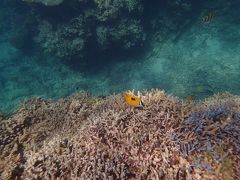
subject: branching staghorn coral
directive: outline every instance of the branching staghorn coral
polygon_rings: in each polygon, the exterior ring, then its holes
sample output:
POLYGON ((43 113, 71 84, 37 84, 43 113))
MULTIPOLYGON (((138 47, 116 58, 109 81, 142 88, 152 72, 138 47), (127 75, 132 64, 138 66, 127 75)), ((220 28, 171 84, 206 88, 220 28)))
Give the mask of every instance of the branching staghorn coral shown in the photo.
POLYGON ((145 104, 145 109, 134 109, 125 104, 121 94, 104 98, 92 97, 85 93, 81 93, 71 97, 54 102, 38 99, 27 101, 17 113, 11 117, 1 121, 1 137, 12 137, 7 143, 1 145, 1 162, 0 166, 1 178, 6 179, 17 178, 30 179, 55 178, 89 179, 182 179, 199 179, 203 178, 218 179, 234 179, 239 176, 239 168, 240 156, 236 144, 240 145, 239 140, 235 133, 239 132, 239 113, 240 97, 230 95, 219 95, 201 103, 186 102, 166 94, 162 91, 154 90, 142 93, 142 98, 145 104), (195 120, 191 121, 192 127, 187 124, 189 118, 201 117, 200 121, 206 120, 212 122, 205 125, 204 133, 200 137, 195 129, 197 125, 195 120), (189 153, 191 139, 195 140, 195 147, 204 147, 197 149, 193 147, 189 153), (204 116, 193 116, 194 112, 202 112, 204 116), (216 131, 212 129, 212 124, 221 126, 216 131), (14 127, 19 125, 20 130, 14 133, 14 127), (231 127, 235 132, 229 133, 231 127), (188 153, 186 157, 184 151, 188 153))

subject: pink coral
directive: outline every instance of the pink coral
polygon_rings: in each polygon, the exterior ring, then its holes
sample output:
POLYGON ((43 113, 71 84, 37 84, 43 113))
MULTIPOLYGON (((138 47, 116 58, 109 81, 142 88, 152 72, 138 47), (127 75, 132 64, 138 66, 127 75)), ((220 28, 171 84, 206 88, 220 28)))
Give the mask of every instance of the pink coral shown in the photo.
MULTIPOLYGON (((143 179, 205 179, 224 179, 229 178, 236 179, 239 175, 240 156, 236 150, 232 140, 237 137, 225 134, 222 141, 211 140, 214 145, 211 151, 191 150, 183 143, 199 137, 190 129, 187 133, 185 121, 195 111, 199 113, 199 109, 221 103, 228 105, 232 112, 239 112, 240 97, 229 95, 219 95, 198 104, 182 101, 166 94, 162 91, 153 90, 142 94, 146 106, 143 110, 133 109, 124 103, 121 95, 110 96, 105 98, 92 97, 85 93, 81 93, 71 97, 54 102, 37 99, 26 102, 15 115, 0 122, 1 146, 0 156, 1 160, 0 171, 2 179, 14 179, 18 178, 29 179, 53 179, 60 178, 65 179, 69 178, 76 179, 143 179), (182 154, 183 149, 190 152, 187 157, 182 154), (180 150, 178 142, 182 142, 180 150)), ((212 133, 211 123, 205 130, 207 132, 197 142, 199 146, 207 144, 208 133, 212 133)), ((223 116, 220 123, 226 126, 230 121, 231 116, 223 116)))

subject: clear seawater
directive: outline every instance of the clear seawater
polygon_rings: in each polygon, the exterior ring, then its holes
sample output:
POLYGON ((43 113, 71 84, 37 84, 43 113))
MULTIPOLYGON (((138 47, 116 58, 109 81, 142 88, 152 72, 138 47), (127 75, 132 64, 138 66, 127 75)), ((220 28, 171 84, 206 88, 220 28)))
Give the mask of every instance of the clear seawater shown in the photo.
MULTIPOLYGON (((106 95, 119 92, 130 89, 135 89, 139 90, 155 88, 160 88, 171 94, 184 98, 189 95, 193 96, 197 99, 201 99, 209 96, 215 93, 228 91, 235 94, 240 94, 240 20, 239 11, 240 5, 239 0, 226 1, 225 6, 222 0, 222 6, 217 9, 216 15, 210 23, 202 24, 198 21, 200 17, 193 19, 190 15, 185 17, 186 21, 178 31, 173 32, 162 40, 156 32, 149 42, 144 46, 144 50, 135 52, 130 55, 125 54, 124 56, 115 55, 107 56, 107 60, 98 56, 91 56, 94 60, 92 64, 83 68, 73 66, 81 66, 81 64, 71 65, 64 63, 57 58, 50 56, 39 57, 41 53, 31 53, 19 50, 11 45, 9 38, 11 32, 18 24, 10 24, 18 22, 20 26, 22 16, 17 22, 16 20, 20 8, 24 10, 24 3, 15 1, 10 5, 2 2, 0 5, 0 44, 0 111, 5 112, 14 111, 25 98, 38 97, 56 99, 70 95, 75 92, 82 90, 88 91, 94 95, 106 95)), ((30 43, 28 51, 39 51, 36 47, 32 48, 30 43)))

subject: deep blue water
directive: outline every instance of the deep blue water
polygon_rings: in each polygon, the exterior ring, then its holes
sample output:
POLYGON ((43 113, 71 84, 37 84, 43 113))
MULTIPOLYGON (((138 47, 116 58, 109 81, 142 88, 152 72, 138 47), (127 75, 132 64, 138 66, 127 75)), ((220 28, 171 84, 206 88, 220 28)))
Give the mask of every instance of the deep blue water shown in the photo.
POLYGON ((240 19, 238 10, 240 6, 239 0, 226 1, 222 0, 209 1, 194 1, 180 0, 172 1, 122 0, 117 4, 112 1, 88 1, 88 3, 73 1, 64 2, 57 6, 46 6, 40 3, 31 3, 18 0, 2 0, 0 6, 0 110, 4 112, 14 111, 24 99, 36 96, 55 99, 67 96, 81 90, 86 90, 95 95, 106 95, 130 89, 145 89, 158 88, 163 89, 172 94, 184 98, 190 95, 200 100, 215 93, 227 91, 236 94, 240 94, 240 19), (206 22, 200 21, 205 18, 210 18, 206 22))

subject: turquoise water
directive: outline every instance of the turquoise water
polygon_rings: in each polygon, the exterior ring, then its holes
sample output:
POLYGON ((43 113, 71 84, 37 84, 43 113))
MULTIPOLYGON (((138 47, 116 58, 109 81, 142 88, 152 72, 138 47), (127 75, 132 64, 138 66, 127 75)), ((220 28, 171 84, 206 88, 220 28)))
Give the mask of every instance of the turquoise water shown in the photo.
MULTIPOLYGON (((235 94, 240 94, 240 25, 240 19, 238 15, 238 8, 230 3, 222 3, 223 5, 216 10, 216 14, 210 22, 205 24, 199 22, 207 8, 203 8, 196 18, 191 18, 188 13, 179 24, 177 28, 173 29, 169 28, 173 22, 167 16, 161 15, 154 19, 155 24, 167 23, 171 24, 146 32, 152 35, 147 40, 146 45, 134 51, 131 54, 126 51, 123 56, 113 53, 105 59, 98 55, 94 56, 94 49, 88 49, 88 51, 93 51, 93 55, 87 56, 91 62, 90 65, 66 63, 53 55, 49 54, 42 56, 42 52, 36 47, 32 50, 39 53, 29 54, 13 45, 9 40, 11 34, 3 21, 1 25, 0 44, 0 110, 4 112, 14 111, 21 102, 26 98, 30 98, 36 96, 47 98, 56 99, 67 96, 80 90, 86 90, 95 95, 106 95, 123 91, 129 89, 145 89, 158 88, 163 89, 172 94, 184 98, 189 95, 193 96, 197 99, 205 98, 215 93, 227 91, 231 92, 235 94)), ((11 8, 9 13, 15 10, 14 3, 11 8)), ((25 6, 25 1, 21 6, 25 6)))

